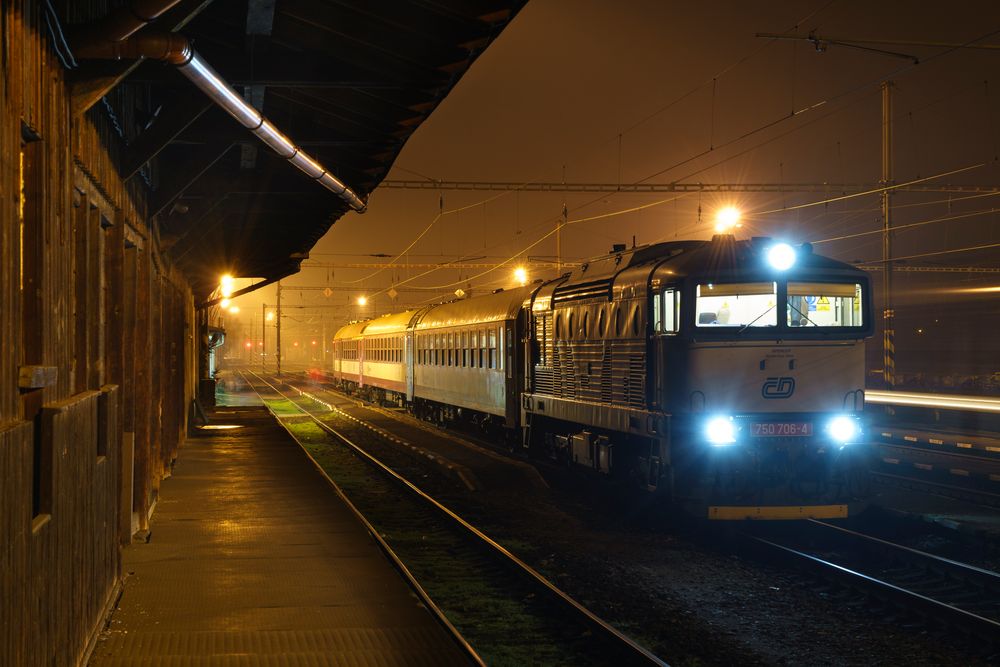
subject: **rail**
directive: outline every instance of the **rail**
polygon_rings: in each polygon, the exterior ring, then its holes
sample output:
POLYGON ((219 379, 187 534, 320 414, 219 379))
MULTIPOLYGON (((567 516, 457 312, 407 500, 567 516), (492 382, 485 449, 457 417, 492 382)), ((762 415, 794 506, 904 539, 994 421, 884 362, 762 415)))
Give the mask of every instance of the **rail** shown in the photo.
MULTIPOLYGON (((619 652, 618 657, 624 657, 628 664, 634 664, 666 666, 665 662, 599 617, 515 555, 454 512, 430 496, 421 489, 333 427, 296 403, 293 398, 281 391, 258 373, 248 370, 240 373, 253 375, 276 395, 291 401, 301 413, 335 439, 347 447, 360 459, 421 500, 424 504, 474 540, 486 550, 496 556, 545 590, 558 603, 578 616, 598 637, 612 642, 620 649, 624 649, 624 653, 619 652)), ((314 458, 314 463, 343 498, 347 497, 314 458)), ((427 602, 440 612, 428 594, 424 593, 427 602)), ((411 577, 400 559, 397 565, 411 577)), ((423 587, 412 578, 417 590, 423 591, 423 587)), ((362 517, 370 530, 377 531, 367 520, 362 517)), ((386 543, 382 548, 392 550, 386 543)), ((442 611, 440 616, 447 621, 442 611)), ((348 499, 349 506, 354 507, 348 499)), ((253 388, 253 383, 247 382, 253 388)))
POLYGON ((765 537, 757 534, 743 534, 750 546, 767 551, 820 577, 862 592, 905 611, 975 636, 994 645, 1000 640, 1000 574, 970 565, 917 550, 873 536, 811 519, 804 525, 810 529, 791 535, 765 537), (815 546, 819 540, 823 547, 815 546))

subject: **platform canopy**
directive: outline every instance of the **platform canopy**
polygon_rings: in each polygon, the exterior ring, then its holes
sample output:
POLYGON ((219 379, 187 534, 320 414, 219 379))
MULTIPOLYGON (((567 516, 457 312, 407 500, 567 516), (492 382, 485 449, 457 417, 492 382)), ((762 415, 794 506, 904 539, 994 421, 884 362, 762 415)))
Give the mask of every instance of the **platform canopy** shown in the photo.
MULTIPOLYGON (((184 0, 144 29, 184 34, 199 55, 291 140, 364 199, 384 178, 403 145, 522 6, 525 0, 184 0)), ((275 278, 293 273, 314 244, 351 207, 276 154, 188 81, 173 64, 148 59, 130 69, 126 78, 86 113, 94 117, 115 114, 115 122, 125 126, 122 171, 149 194, 150 214, 158 220, 162 244, 203 296, 217 283, 220 273, 275 278), (124 101, 138 99, 142 108, 120 109, 124 101)), ((75 75, 86 91, 88 79, 114 68, 113 64, 87 62, 75 75)))

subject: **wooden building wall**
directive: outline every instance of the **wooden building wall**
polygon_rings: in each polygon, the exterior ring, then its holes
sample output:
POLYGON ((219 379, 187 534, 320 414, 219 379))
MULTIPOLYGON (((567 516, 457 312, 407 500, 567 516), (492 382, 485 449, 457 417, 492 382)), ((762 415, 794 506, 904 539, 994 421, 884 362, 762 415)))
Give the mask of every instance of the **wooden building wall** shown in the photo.
MULTIPOLYGON (((161 480, 168 472, 187 429, 187 408, 194 394, 194 299, 184 278, 159 251, 158 235, 146 216, 144 184, 122 181, 116 169, 117 138, 98 114, 71 115, 65 73, 48 42, 40 1, 5 0, 0 7, 0 332, 0 558, 0 665, 79 665, 121 581, 120 548, 137 530, 146 529, 161 480)), ((96 14, 106 11, 106 4, 96 0, 91 4, 96 14)))

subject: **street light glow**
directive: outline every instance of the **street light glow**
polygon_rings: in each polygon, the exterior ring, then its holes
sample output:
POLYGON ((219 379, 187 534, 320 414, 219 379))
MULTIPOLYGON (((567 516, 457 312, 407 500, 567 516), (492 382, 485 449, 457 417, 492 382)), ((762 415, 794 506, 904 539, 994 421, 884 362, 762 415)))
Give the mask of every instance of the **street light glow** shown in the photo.
POLYGON ((232 314, 237 314, 241 311, 240 310, 238 306, 233 305, 229 308, 229 312, 232 314))
POLYGON ((362 295, 357 298, 357 303, 359 306, 363 306, 367 305, 368 300, 366 296, 362 295))
POLYGON ((275 315, 273 311, 270 311, 266 313, 266 315, 265 319, 269 322, 274 320, 275 319, 275 315))
POLYGON ((528 279, 527 270, 523 267, 520 266, 514 269, 514 278, 519 284, 523 286, 527 284, 528 279))
POLYGON ((233 275, 225 274, 221 277, 220 284, 220 290, 223 297, 228 298, 233 294, 234 280, 233 275))

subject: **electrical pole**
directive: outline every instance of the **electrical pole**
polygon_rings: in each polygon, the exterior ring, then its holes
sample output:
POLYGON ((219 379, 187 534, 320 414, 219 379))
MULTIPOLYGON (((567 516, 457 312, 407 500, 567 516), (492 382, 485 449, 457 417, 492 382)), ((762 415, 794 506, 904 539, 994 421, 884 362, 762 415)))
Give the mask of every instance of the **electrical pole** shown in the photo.
POLYGON ((277 376, 281 377, 281 282, 278 280, 277 287, 276 328, 276 354, 277 376))
MULTIPOLYGON (((895 383, 894 314, 892 303, 892 257, 891 194, 889 190, 883 190, 881 203, 882 211, 882 240, 884 320, 883 325, 883 373, 886 389, 893 390, 895 383)), ((881 187, 886 188, 892 184, 892 81, 885 81, 882 85, 882 162, 881 187)))

